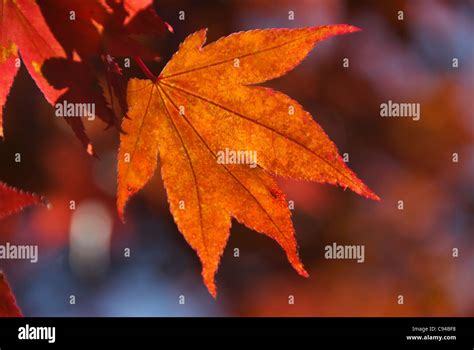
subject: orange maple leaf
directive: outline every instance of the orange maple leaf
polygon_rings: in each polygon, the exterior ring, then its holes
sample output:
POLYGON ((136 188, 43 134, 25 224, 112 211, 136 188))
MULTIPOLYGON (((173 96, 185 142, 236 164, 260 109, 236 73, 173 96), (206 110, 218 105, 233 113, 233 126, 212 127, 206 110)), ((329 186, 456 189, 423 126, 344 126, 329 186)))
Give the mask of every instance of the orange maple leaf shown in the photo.
POLYGON ((215 275, 228 238, 232 217, 252 229, 275 239, 284 250, 290 263, 301 276, 308 276, 299 258, 289 209, 284 196, 268 172, 288 177, 340 185, 368 198, 379 199, 344 163, 335 146, 321 128, 298 103, 282 93, 259 86, 251 86, 283 75, 302 61, 318 41, 335 35, 358 31, 355 27, 342 25, 294 29, 278 29, 256 30, 236 33, 203 47, 206 37, 206 30, 201 30, 187 37, 156 81, 134 79, 129 82, 128 89, 129 119, 124 119, 118 162, 118 211, 122 218, 127 200, 143 187, 155 172, 158 154, 161 161, 161 169, 172 213, 178 227, 189 244, 196 250, 203 265, 202 275, 210 294, 216 296, 215 275), (233 161, 220 161, 222 154, 230 150, 255 155, 253 164, 243 164, 233 161))

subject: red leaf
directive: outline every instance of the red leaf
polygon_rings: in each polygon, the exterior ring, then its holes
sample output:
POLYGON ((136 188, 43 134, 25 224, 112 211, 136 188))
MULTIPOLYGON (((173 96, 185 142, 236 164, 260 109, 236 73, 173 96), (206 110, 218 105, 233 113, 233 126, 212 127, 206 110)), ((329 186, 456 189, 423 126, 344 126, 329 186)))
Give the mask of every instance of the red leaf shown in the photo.
MULTIPOLYGON (((15 74, 18 68, 15 64, 18 57, 18 51, 29 73, 43 93, 48 102, 53 103, 62 92, 52 87, 42 75, 40 68, 44 61, 52 57, 64 57, 64 51, 54 37, 45 21, 37 4, 32 0, 7 0, 0 3, 0 54, 0 66, 2 73, 0 89, 0 109, 3 109, 7 97, 13 81, 15 74)), ((2 114, 0 111, 0 137, 3 137, 2 114)))
MULTIPOLYGON (((114 126, 120 130, 120 120, 128 112, 125 95, 127 82, 113 56, 139 56, 145 59, 155 59, 158 55, 140 41, 145 37, 157 37, 167 31, 168 27, 158 16, 153 9, 151 0, 96 0, 92 1, 74 0, 38 0, 39 4, 45 17, 53 32, 67 53, 68 59, 51 59, 43 65, 42 71, 52 85, 58 88, 69 88, 66 92, 58 98, 57 102, 94 103, 97 117, 104 121, 109 126, 114 126)), ((89 153, 95 153, 85 130, 83 120, 79 118, 67 118, 66 120, 89 153)))
POLYGON ((0 272, 0 317, 21 317, 23 316, 21 312, 16 303, 16 301, 12 291, 3 273, 4 272, 0 272))
POLYGON ((101 36, 97 28, 94 23, 102 24, 105 20, 107 13, 106 9, 97 1, 90 0, 86 1, 82 0, 38 0, 38 4, 51 30, 64 49, 68 57, 72 59, 74 50, 80 57, 99 54, 101 42, 101 36))
POLYGON ((18 57, 16 48, 12 46, 12 53, 8 56, 5 49, 1 46, 0 50, 2 50, 2 56, 0 59, 0 70, 2 73, 0 76, 0 139, 3 138, 4 133, 3 130, 3 106, 4 106, 18 69, 15 63, 18 57))
MULTIPOLYGON (((120 129, 120 119, 108 106, 102 89, 97 82, 96 73, 95 68, 86 61, 79 62, 67 59, 58 58, 54 58, 45 62, 42 68, 43 73, 48 79, 52 85, 58 88, 68 88, 66 92, 59 97, 57 103, 94 103, 95 107, 95 115, 102 120, 109 126, 115 126, 120 129)), ((91 145, 90 141, 85 131, 83 120, 80 118, 73 118, 69 117, 65 119, 84 146, 87 150, 91 145)))
POLYGON ((145 59, 157 57, 155 53, 142 45, 136 36, 155 36, 165 33, 170 27, 158 17, 152 6, 153 0, 99 0, 95 1, 71 0, 39 0, 38 2, 51 29, 65 49, 71 59, 74 51, 83 59, 92 56, 107 54, 115 56, 131 56, 138 55, 145 59), (75 19, 70 21, 71 10, 75 12, 75 19))
POLYGON ((40 203, 45 201, 41 197, 34 194, 27 193, 17 189, 10 187, 4 183, 0 182, 0 219, 20 211, 26 207, 40 203))

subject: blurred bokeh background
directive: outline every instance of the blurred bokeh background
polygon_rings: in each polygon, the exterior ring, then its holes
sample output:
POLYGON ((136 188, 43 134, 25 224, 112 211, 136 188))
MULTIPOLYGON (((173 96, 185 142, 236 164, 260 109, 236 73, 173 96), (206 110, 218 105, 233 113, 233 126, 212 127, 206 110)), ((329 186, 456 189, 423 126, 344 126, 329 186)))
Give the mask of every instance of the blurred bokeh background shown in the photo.
POLYGON ((474 316, 474 17, 473 1, 429 1, 255 0, 215 1, 167 0, 155 2, 158 14, 173 26, 175 32, 160 43, 161 61, 151 65, 157 74, 188 34, 207 26, 209 42, 236 31, 258 28, 295 27, 342 23, 360 26, 363 32, 322 41, 303 63, 287 75, 264 85, 283 91, 301 103, 323 127, 342 153, 349 154, 349 165, 383 200, 377 203, 332 186, 278 179, 288 199, 295 202, 293 217, 302 259, 311 276, 307 280, 294 273, 277 243, 234 222, 230 239, 217 276, 218 296, 214 301, 202 283, 198 258, 179 233, 170 214, 159 174, 130 203, 125 225, 118 221, 115 205, 117 130, 108 129, 99 120, 85 123, 100 159, 88 157, 65 123, 54 116, 54 110, 45 100, 23 67, 19 72, 5 109, 5 142, 0 144, 0 179, 8 184, 47 196, 53 208, 35 207, 0 222, 0 244, 39 244, 39 262, 0 261, 25 315, 30 316, 422 316, 449 315, 474 316), (325 260, 324 247, 333 243, 365 245, 365 263, 359 264, 352 260, 325 260), (421 119, 379 117, 380 103, 391 101, 421 103, 421 119), (22 163, 14 163, 15 152, 22 155, 22 163), (180 295, 185 296, 185 305, 178 304, 180 295), (343 58, 349 58, 349 67, 343 67, 343 58), (453 257, 453 248, 459 249, 459 257, 453 257), (404 304, 398 304, 398 295, 404 296, 404 304), (179 11, 184 11, 185 20, 179 20, 179 11), (398 210, 399 201, 404 201, 404 210, 398 210), (290 295, 294 296, 294 305, 287 303, 290 295), (240 256, 234 257, 234 248, 239 248, 240 256), (289 11, 294 11, 294 20, 289 20, 289 11), (69 210, 72 199, 77 210, 69 210), (456 152, 459 162, 452 162, 456 152), (73 294, 76 304, 69 304, 73 294), (453 67, 455 57, 460 64, 453 67))

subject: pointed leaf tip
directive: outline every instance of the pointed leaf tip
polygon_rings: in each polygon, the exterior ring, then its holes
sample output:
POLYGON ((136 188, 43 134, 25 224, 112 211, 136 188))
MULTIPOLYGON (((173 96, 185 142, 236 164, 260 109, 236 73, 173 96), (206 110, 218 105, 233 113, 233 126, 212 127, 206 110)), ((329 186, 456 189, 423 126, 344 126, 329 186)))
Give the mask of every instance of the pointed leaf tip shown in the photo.
POLYGON ((169 32, 174 33, 174 28, 167 22, 165 22, 165 24, 169 32))
POLYGON ((0 219, 16 213, 22 210, 26 207, 42 203, 43 199, 38 195, 29 193, 9 186, 2 182, 0 182, 0 219))
POLYGON ((304 268, 305 267, 300 267, 302 268, 297 270, 297 271, 300 276, 307 278, 309 278, 310 275, 309 274, 304 268))
POLYGON ((338 24, 334 25, 330 25, 321 27, 314 27, 320 29, 325 27, 330 30, 333 35, 336 35, 355 32, 362 31, 362 29, 356 26, 344 24, 338 24))
POLYGON ((0 271, 0 317, 23 317, 21 311, 17 305, 15 298, 10 286, 7 281, 4 273, 0 271))
POLYGON ((217 297, 217 291, 215 283, 209 284, 205 283, 208 291, 215 300, 217 297))

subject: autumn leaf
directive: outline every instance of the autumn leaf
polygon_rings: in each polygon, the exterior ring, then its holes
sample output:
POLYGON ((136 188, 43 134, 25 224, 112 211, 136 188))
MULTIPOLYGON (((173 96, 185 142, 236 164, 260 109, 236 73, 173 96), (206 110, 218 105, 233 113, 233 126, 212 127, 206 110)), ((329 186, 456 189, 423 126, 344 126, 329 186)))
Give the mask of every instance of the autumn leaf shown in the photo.
POLYGON ((11 187, 0 181, 0 219, 20 211, 25 208, 29 206, 41 203, 45 203, 46 200, 39 196, 22 191, 11 187))
MULTIPOLYGON (((0 4, 0 137, 4 137, 3 122, 3 109, 16 74, 20 66, 20 56, 30 74, 51 105, 65 101, 76 103, 92 103, 96 105, 97 116, 109 126, 120 128, 120 121, 124 112, 122 100, 120 114, 112 109, 114 102, 108 103, 106 95, 110 96, 110 91, 114 90, 114 97, 120 100, 125 93, 122 89, 127 80, 117 73, 112 59, 100 59, 108 55, 125 56, 139 56, 145 59, 154 59, 158 54, 141 42, 143 37, 155 37, 172 28, 160 19, 153 9, 151 0, 86 0, 38 0, 39 6, 35 0, 4 0, 0 4), (108 79, 108 91, 104 91, 96 76, 94 64, 98 62, 103 65, 104 76, 108 79), (71 11, 75 13, 71 20, 71 11)), ((85 131, 83 121, 79 118, 65 118, 67 122, 89 153, 94 154, 92 145, 85 131)))
POLYGON ((43 76, 41 72, 41 67, 44 61, 52 57, 65 57, 64 51, 51 32, 43 17, 39 8, 34 0, 3 0, 0 4, 0 69, 1 73, 0 84, 0 138, 4 137, 3 126, 3 109, 15 76, 19 66, 19 56, 20 56, 29 73, 49 103, 53 104, 62 92, 52 87, 43 76))
MULTIPOLYGON (((11 187, 0 181, 0 219, 20 211, 26 207, 40 203, 46 203, 45 199, 34 194, 27 193, 11 187)), ((9 286, 3 273, 0 270, 0 317, 21 317, 22 313, 16 304, 15 298, 9 286)))
MULTIPOLYGON (((57 88, 65 88, 66 90, 58 99, 58 103, 64 103, 65 100, 68 103, 94 103, 95 115, 107 124, 107 126, 116 126, 120 129, 120 119, 108 105, 104 93, 104 88, 98 83, 96 71, 88 61, 77 61, 60 58, 51 58, 45 62, 42 68, 43 73, 48 79, 51 85, 57 88)), ((94 155, 92 144, 87 134, 82 118, 70 118, 63 118, 69 124, 76 136, 81 142, 85 149, 88 149, 90 154, 94 155)))
POLYGON ((155 39, 169 31, 170 26, 157 15, 152 6, 154 0, 67 0, 37 0, 50 28, 65 50, 68 58, 72 58, 75 52, 82 60, 102 54, 127 57, 140 56, 143 60, 157 58, 157 53, 147 48, 140 40, 144 37, 151 37, 155 39))
MULTIPOLYGON (((114 57, 139 57, 146 60, 157 59, 158 54, 143 42, 143 37, 157 39, 171 28, 157 15, 152 6, 153 0, 92 0, 88 1, 78 0, 38 0, 39 5, 52 31, 64 48, 68 58, 54 58, 46 61, 41 70, 53 87, 67 89, 58 99, 59 104, 65 101, 76 103, 94 103, 97 117, 106 123, 108 127, 113 126, 120 129, 120 123, 127 110, 125 92, 127 80, 124 76, 114 57)), ((93 146, 86 132, 82 118, 66 118, 66 122, 70 125, 75 134, 90 154, 94 154, 93 146)))
POLYGON ((0 317, 22 317, 22 314, 16 303, 14 295, 8 283, 4 274, 0 270, 0 317))
POLYGON ((370 199, 379 199, 344 163, 335 146, 321 128, 298 103, 282 93, 261 86, 251 86, 283 75, 300 63, 308 54, 317 42, 335 35, 354 32, 359 29, 346 24, 296 29, 278 29, 256 30, 236 33, 203 47, 206 37, 206 29, 188 36, 155 81, 132 79, 128 86, 129 119, 124 119, 122 125, 123 131, 118 158, 118 195, 117 202, 119 214, 123 219, 126 202, 147 183, 156 170, 158 153, 161 163, 161 170, 172 214, 179 229, 186 240, 196 251, 203 265, 202 275, 210 294, 216 296, 215 275, 228 238, 232 217, 254 230, 273 238, 283 248, 291 265, 302 276, 308 276, 298 256, 293 226, 285 197, 269 174, 340 185, 370 199), (227 150, 255 152, 256 167, 248 164, 229 164, 219 161, 220 154, 227 150))

